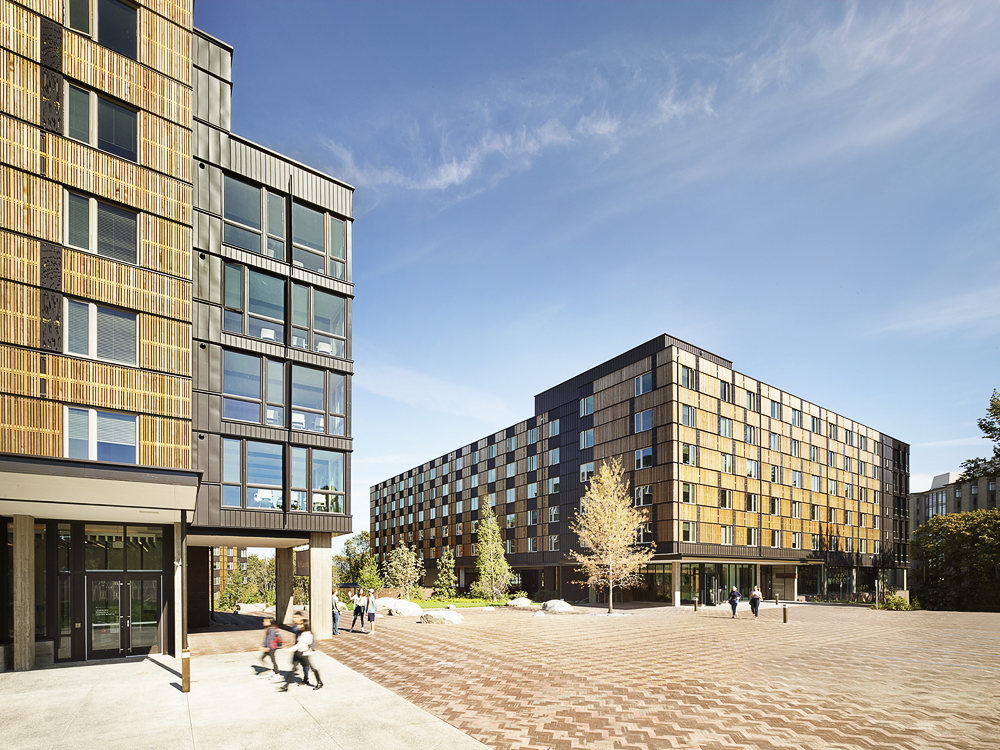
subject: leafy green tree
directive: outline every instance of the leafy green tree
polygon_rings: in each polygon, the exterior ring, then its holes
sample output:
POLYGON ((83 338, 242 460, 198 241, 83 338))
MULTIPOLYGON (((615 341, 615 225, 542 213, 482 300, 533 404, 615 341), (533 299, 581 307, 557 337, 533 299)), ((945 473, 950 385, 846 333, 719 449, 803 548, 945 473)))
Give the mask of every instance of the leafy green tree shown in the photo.
POLYGON ((354 582, 366 590, 370 588, 377 591, 384 587, 383 580, 379 573, 378 566, 374 554, 369 550, 361 560, 361 567, 354 582))
POLYGON ((911 542, 911 558, 917 565, 912 586, 919 594, 922 606, 926 609, 1000 612, 1000 509, 991 509, 962 513, 937 515, 914 532, 911 542))
POLYGON ((371 554, 371 541, 369 531, 364 530, 346 540, 343 549, 343 553, 333 559, 338 568, 337 580, 342 583, 360 583, 361 572, 367 563, 367 556, 371 554))
POLYGON ((993 441, 993 456, 989 458, 974 458, 965 461, 961 464, 963 471, 959 481, 970 481, 986 477, 994 477, 1000 475, 1000 393, 995 389, 992 394, 986 415, 977 421, 979 427, 984 434, 984 438, 993 441))
POLYGON ((579 569, 586 577, 586 583, 608 591, 609 614, 613 612, 613 592, 615 587, 627 588, 639 582, 639 571, 655 555, 652 546, 640 546, 635 543, 638 527, 647 520, 646 511, 634 507, 620 458, 615 457, 611 462, 602 462, 581 501, 581 508, 572 521, 571 528, 579 537, 582 551, 571 550, 568 555, 579 564, 579 569))
POLYGON ((399 589, 405 599, 409 600, 411 596, 415 591, 424 573, 424 567, 422 559, 418 553, 416 546, 410 547, 402 545, 390 551, 386 557, 383 568, 385 583, 387 587, 399 589))
POLYGON ((254 597, 255 601, 261 601, 269 606, 275 604, 276 596, 275 584, 276 578, 276 563, 274 557, 264 558, 252 554, 247 557, 247 584, 256 593, 254 597))
POLYGON ((437 575, 435 584, 436 588, 436 597, 442 599, 454 599, 456 595, 457 578, 455 571, 455 558, 453 550, 449 547, 444 547, 442 551, 441 555, 438 561, 437 575))
POLYGON ((501 533, 494 513, 485 495, 480 500, 480 506, 478 523, 476 560, 477 578, 470 588, 470 592, 473 597, 496 602, 506 595, 509 587, 512 571, 506 559, 501 533))

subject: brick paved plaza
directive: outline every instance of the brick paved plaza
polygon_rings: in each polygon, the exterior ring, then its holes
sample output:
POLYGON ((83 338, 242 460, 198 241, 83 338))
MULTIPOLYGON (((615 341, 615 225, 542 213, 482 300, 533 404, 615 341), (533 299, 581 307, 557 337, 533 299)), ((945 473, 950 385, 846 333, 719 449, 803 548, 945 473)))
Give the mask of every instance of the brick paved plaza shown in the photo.
MULTIPOLYGON (((879 612, 861 608, 802 605, 789 607, 790 623, 782 624, 780 610, 767 604, 756 623, 744 608, 735 622, 723 608, 635 608, 618 617, 594 616, 599 610, 581 609, 578 613, 537 617, 525 611, 466 611, 462 626, 422 626, 413 618, 379 617, 376 636, 346 633, 324 644, 323 650, 344 664, 494 748, 997 748, 1000 742, 1000 615, 971 613, 879 612)), ((257 633, 237 632, 192 635, 193 654, 256 645, 257 633)))

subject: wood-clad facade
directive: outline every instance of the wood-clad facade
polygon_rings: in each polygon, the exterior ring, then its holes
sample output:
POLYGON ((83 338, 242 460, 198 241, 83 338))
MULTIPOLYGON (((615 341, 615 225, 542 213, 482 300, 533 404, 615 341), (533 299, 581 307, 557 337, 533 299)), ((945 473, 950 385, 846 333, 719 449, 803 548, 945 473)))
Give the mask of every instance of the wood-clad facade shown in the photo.
POLYGON ((378 484, 371 488, 371 529, 380 557, 399 544, 417 544, 432 569, 444 546, 455 550, 458 566, 472 576, 478 507, 491 501, 505 534, 509 560, 518 572, 523 590, 580 597, 565 552, 578 543, 569 528, 591 472, 604 460, 621 458, 637 504, 648 508, 649 523, 637 531, 637 541, 654 547, 656 555, 635 598, 714 602, 729 585, 762 585, 766 595, 786 598, 843 593, 861 596, 874 594, 875 581, 903 588, 908 536, 900 531, 908 478, 908 446, 870 427, 735 371, 729 361, 665 334, 536 396, 534 417, 378 484))

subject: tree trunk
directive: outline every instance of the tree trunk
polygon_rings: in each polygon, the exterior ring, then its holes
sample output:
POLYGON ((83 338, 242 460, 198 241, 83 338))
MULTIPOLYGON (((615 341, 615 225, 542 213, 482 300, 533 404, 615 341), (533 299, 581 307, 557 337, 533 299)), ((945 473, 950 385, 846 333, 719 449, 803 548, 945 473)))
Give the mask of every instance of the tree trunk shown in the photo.
POLYGON ((613 582, 609 582, 609 605, 608 614, 614 614, 613 603, 613 582))

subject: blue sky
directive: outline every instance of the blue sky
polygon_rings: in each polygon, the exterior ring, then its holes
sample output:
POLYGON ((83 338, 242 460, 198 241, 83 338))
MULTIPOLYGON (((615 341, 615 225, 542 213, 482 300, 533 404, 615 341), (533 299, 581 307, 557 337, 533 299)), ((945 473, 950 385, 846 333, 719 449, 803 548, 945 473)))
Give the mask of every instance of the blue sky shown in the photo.
POLYGON ((253 3, 196 1, 195 25, 234 46, 233 131, 354 184, 354 410, 353 501, 356 531, 367 528, 370 484, 532 415, 534 394, 663 332, 732 359, 736 369, 911 443, 912 489, 926 488, 933 474, 956 470, 962 459, 990 452, 976 425, 999 378, 1000 290, 1000 3, 972 3, 253 3))

